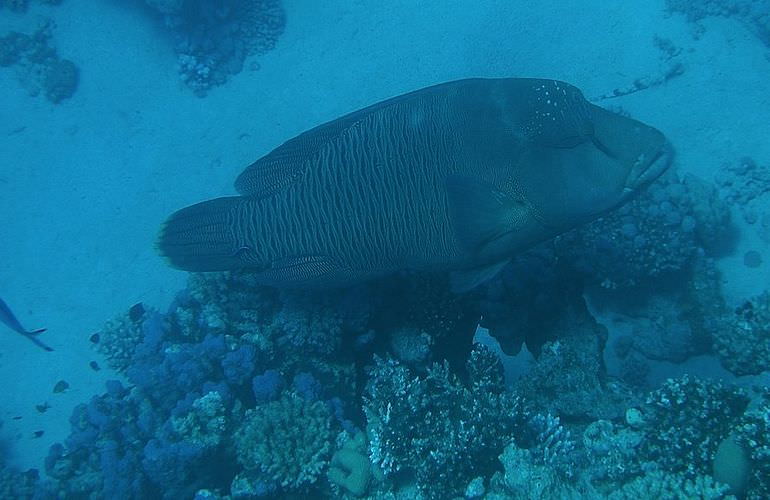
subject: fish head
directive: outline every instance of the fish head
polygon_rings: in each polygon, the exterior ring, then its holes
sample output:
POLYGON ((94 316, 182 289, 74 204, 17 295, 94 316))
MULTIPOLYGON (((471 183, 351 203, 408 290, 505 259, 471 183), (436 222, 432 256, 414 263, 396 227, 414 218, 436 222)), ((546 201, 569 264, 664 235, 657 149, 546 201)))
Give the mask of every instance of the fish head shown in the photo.
POLYGON ((516 128, 517 135, 527 143, 543 147, 566 148, 573 147, 587 140, 594 132, 592 113, 592 107, 579 89, 568 83, 555 80, 531 79, 519 79, 512 84, 519 88, 511 89, 516 97, 513 108, 517 123, 516 128))
POLYGON ((569 124, 567 137, 571 138, 560 143, 533 143, 517 162, 515 177, 522 195, 529 203, 539 220, 546 226, 560 232, 592 220, 625 203, 650 184, 669 168, 674 158, 673 148, 660 131, 636 120, 587 104, 591 124, 589 132, 582 136, 573 135, 569 124))

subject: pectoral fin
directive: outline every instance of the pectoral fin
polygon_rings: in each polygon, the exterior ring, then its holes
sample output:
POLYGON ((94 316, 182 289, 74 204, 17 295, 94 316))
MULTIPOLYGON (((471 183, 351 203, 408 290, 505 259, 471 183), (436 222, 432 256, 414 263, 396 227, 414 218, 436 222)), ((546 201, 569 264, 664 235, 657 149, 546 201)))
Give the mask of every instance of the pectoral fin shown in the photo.
POLYGON ((489 246, 499 242, 503 238, 513 236, 526 222, 528 209, 524 202, 482 181, 462 176, 451 176, 447 182, 447 190, 449 199, 450 215, 456 237, 461 246, 470 253, 480 255, 489 246))
POLYGON ((454 293, 462 293, 470 290, 492 278, 509 262, 507 260, 487 266, 469 270, 457 271, 451 273, 450 280, 451 288, 454 293))

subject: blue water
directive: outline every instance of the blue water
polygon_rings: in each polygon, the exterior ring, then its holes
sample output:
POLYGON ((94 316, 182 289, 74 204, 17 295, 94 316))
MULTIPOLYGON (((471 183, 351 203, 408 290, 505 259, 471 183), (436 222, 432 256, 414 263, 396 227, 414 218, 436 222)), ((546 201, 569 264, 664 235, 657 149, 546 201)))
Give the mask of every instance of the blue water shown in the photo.
POLYGON ((0 324, 0 379, 8 382, 0 409, 0 495, 4 498, 385 498, 571 498, 706 498, 770 496, 770 401, 767 396, 770 343, 769 255, 770 113, 770 11, 765 3, 739 0, 657 1, 636 5, 600 2, 444 2, 132 0, 0 1, 0 295, 26 329, 48 328, 39 338, 55 350, 49 353, 0 324), (563 80, 580 88, 593 103, 661 129, 678 152, 672 170, 628 204, 605 217, 518 256, 494 278, 468 294, 455 295, 443 275, 403 275, 321 294, 264 288, 247 275, 191 275, 169 268, 153 248, 159 225, 175 210, 206 199, 235 194, 232 182, 246 166, 297 134, 377 101, 434 84, 468 77, 531 77, 563 80))

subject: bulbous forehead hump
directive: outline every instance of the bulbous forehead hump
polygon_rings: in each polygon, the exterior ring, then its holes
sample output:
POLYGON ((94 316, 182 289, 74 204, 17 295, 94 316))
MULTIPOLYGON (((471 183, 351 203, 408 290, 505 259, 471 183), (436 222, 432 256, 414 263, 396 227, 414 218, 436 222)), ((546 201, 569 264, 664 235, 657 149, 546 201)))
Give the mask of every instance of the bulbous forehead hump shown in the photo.
POLYGON ((559 147, 572 145, 591 135, 593 128, 591 116, 591 105, 584 97, 581 91, 572 85, 554 80, 532 80, 527 88, 523 91, 524 113, 522 120, 523 133, 530 140, 541 145, 559 147))

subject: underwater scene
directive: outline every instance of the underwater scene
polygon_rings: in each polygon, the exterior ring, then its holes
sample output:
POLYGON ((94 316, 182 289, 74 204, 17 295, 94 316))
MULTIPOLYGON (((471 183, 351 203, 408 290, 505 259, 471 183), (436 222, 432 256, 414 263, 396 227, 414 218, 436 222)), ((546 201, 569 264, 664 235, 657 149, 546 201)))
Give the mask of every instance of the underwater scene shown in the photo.
POLYGON ((0 378, 0 499, 488 499, 770 499, 770 241, 770 3, 763 0, 653 0, 644 2, 461 0, 0 0, 0 378))

